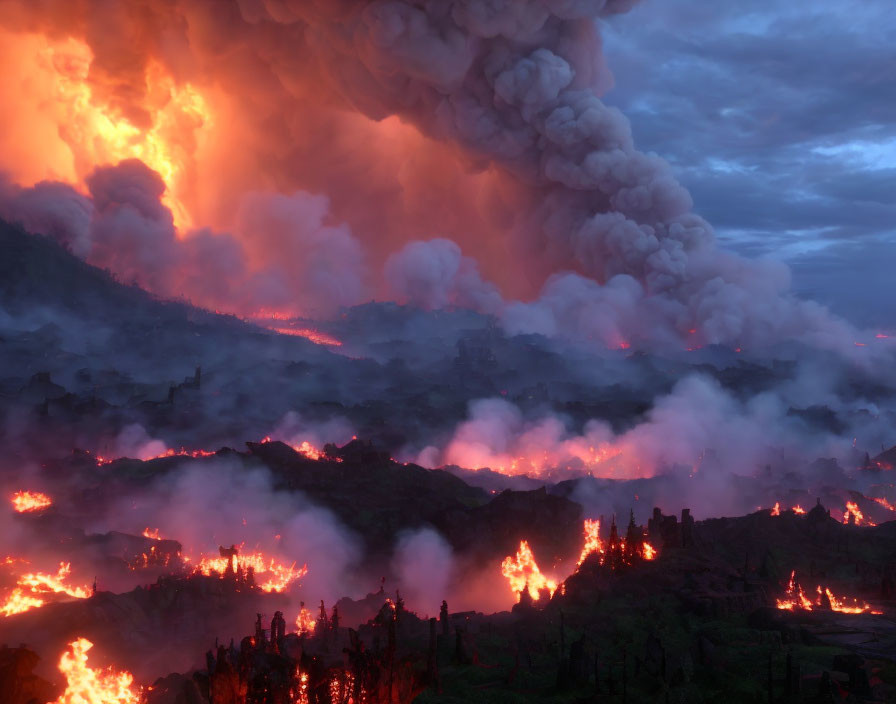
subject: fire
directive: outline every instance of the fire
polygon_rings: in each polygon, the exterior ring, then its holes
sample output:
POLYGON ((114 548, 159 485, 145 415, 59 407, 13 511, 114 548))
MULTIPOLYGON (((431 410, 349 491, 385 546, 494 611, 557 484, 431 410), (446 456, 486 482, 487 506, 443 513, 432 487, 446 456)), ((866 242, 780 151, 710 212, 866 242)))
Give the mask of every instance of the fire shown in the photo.
POLYGON ((865 518, 862 512, 855 502, 849 501, 846 505, 846 510, 843 515, 842 523, 847 524, 851 522, 851 517, 857 527, 860 525, 873 526, 877 524, 865 518))
POLYGON ((52 505, 52 501, 48 495, 39 492, 23 491, 14 493, 11 500, 14 510, 19 513, 40 511, 52 505))
MULTIPOLYGON (((293 450, 309 459, 318 460, 325 454, 308 441, 303 441, 298 445, 289 445, 293 450)), ((265 436, 260 442, 264 444, 272 442, 272 438, 269 436, 265 436)), ((340 458, 329 458, 339 462, 343 460, 340 458)))
POLYGON ((99 670, 89 667, 87 663, 87 653, 94 645, 86 638, 79 638, 69 645, 69 650, 62 655, 58 667, 67 680, 66 690, 53 704, 138 704, 142 698, 142 692, 132 690, 133 676, 127 672, 117 672, 110 668, 106 670, 99 670))
POLYGON ((258 585, 261 590, 268 592, 282 592, 293 582, 305 576, 308 570, 307 565, 297 568, 295 562, 288 566, 277 562, 273 557, 269 558, 260 552, 245 554, 234 554, 230 556, 210 557, 202 556, 195 571, 207 576, 216 573, 223 575, 229 570, 235 573, 239 571, 246 572, 251 568, 256 577, 264 576, 265 580, 258 585))
POLYGON ((313 328, 299 328, 276 326, 271 326, 267 329, 282 335, 286 335, 303 337, 318 345, 338 347, 343 344, 340 340, 328 334, 313 328))
POLYGON ((885 498, 879 497, 875 497, 873 500, 887 509, 896 512, 896 507, 885 498))
POLYGON ((584 529, 585 539, 583 548, 576 566, 580 566, 589 555, 595 552, 602 554, 604 553, 604 547, 600 537, 600 520, 585 519, 584 524, 584 529))
POLYGON ((296 620, 296 626, 298 634, 308 634, 313 632, 316 625, 316 622, 311 613, 306 607, 302 606, 296 620))
POLYGON ((16 586, 0 608, 0 615, 9 616, 42 606, 45 602, 42 597, 54 593, 82 599, 90 596, 90 591, 88 587, 71 586, 65 583, 71 571, 70 563, 61 562, 56 574, 37 573, 28 573, 19 577, 16 586))
MULTIPOLYGON (((776 502, 774 506, 771 510, 771 516, 777 516, 781 515, 780 502, 776 502)), ((800 505, 796 505, 788 509, 796 514, 806 514, 806 511, 800 505)))
POLYGON ((502 563, 501 569, 503 576, 507 578, 514 593, 519 594, 526 588, 532 600, 539 600, 541 590, 547 589, 552 596, 557 588, 557 582, 546 577, 542 574, 535 560, 528 542, 523 540, 515 557, 509 555, 502 563))
POLYGON ((830 589, 819 586, 816 589, 817 595, 815 600, 809 599, 796 579, 794 570, 791 575, 787 589, 785 598, 775 600, 778 609, 787 610, 805 610, 809 611, 821 609, 829 609, 838 612, 855 614, 864 613, 881 614, 880 610, 875 612, 867 602, 861 603, 854 599, 852 604, 847 604, 843 599, 836 597, 830 589))
POLYGON ((60 127, 60 135, 72 151, 76 179, 83 179, 93 167, 132 158, 138 159, 160 174, 167 187, 162 200, 170 210, 179 230, 191 225, 191 218, 180 196, 187 187, 191 156, 202 133, 211 123, 211 113, 202 95, 189 83, 177 84, 158 63, 151 62, 146 69, 146 94, 144 107, 151 124, 139 128, 113 106, 106 104, 95 95, 88 81, 93 55, 86 44, 70 40, 63 45, 48 48, 48 64, 55 73, 55 106, 66 119, 60 127))
POLYGON ((160 533, 158 528, 154 529, 148 527, 143 530, 142 536, 155 540, 162 540, 160 533))
POLYGON ((645 542, 642 546, 642 558, 649 561, 655 559, 658 551, 649 544, 645 542))
POLYGON ((11 593, 4 604, 0 608, 0 614, 7 616, 25 612, 34 608, 38 608, 44 605, 44 600, 27 594, 21 588, 16 587, 11 593))

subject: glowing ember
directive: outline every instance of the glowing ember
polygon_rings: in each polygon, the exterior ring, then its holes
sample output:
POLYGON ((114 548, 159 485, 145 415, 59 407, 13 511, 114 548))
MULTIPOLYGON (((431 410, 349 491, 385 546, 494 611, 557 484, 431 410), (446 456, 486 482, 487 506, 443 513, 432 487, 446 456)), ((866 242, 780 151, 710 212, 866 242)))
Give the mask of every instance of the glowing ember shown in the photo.
POLYGON ((307 575, 307 564, 298 569, 295 562, 289 566, 279 563, 273 558, 269 558, 260 552, 255 553, 224 555, 217 557, 202 557, 195 571, 207 576, 213 573, 224 575, 229 573, 248 572, 251 568, 256 578, 264 576, 265 580, 258 585, 261 590, 268 592, 280 592, 284 590, 293 582, 307 575))
POLYGON ((29 512, 36 512, 44 509, 52 505, 52 501, 48 495, 39 492, 23 491, 19 491, 14 494, 11 500, 15 511, 20 513, 29 512))
POLYGON ((552 596, 557 587, 557 582, 546 577, 542 574, 535 560, 528 542, 524 540, 520 544, 519 549, 515 556, 508 556, 501 564, 502 575, 508 579, 511 589, 514 593, 519 595, 526 588, 532 600, 539 600, 540 592, 546 588, 552 596))
POLYGON ((30 573, 20 576, 17 581, 17 585, 0 608, 0 614, 8 616, 42 606, 46 602, 42 597, 51 594, 62 594, 76 598, 86 598, 90 596, 90 591, 88 587, 74 587, 66 584, 65 582, 71 571, 70 563, 62 562, 56 574, 30 573))
POLYGON ((851 501, 846 503, 846 511, 844 512, 842 522, 845 524, 853 523, 858 526, 860 525, 873 526, 877 524, 865 518, 862 512, 856 503, 851 501))
POLYGON ((798 582, 793 571, 787 588, 785 598, 775 600, 778 609, 787 610, 830 610, 843 613, 858 614, 862 613, 881 614, 880 610, 875 612, 867 602, 860 603, 854 599, 852 604, 847 604, 843 599, 836 597, 830 589, 819 586, 816 589, 817 594, 814 600, 809 599, 798 582))
POLYGON ((604 547, 599 534, 600 530, 600 520, 585 519, 584 524, 584 529, 585 539, 583 548, 576 566, 580 566, 589 555, 596 552, 602 555, 604 552, 604 547))
POLYGON ((162 540, 160 533, 158 528, 154 529, 148 527, 143 530, 142 536, 155 540, 162 540))
POLYGON ((311 611, 302 605, 299 613, 296 619, 296 626, 298 634, 309 634, 313 632, 316 624, 316 622, 312 615, 311 611))
POLYGON ((58 667, 67 680, 66 690, 53 704, 138 704, 142 697, 142 692, 132 690, 133 676, 127 672, 117 672, 110 668, 106 670, 99 670, 89 667, 87 663, 87 653, 94 646, 88 639, 79 638, 69 645, 69 650, 62 655, 58 667))

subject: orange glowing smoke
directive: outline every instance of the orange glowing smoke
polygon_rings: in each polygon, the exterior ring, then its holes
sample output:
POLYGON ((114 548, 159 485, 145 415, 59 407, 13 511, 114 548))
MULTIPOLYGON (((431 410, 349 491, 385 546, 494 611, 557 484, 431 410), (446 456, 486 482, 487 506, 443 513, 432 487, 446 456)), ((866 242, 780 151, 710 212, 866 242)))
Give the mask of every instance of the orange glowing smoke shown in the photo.
POLYGON ((290 584, 306 575, 308 570, 306 565, 296 569, 296 562, 289 566, 277 562, 273 557, 269 558, 260 552, 244 554, 238 554, 231 557, 208 557, 202 556, 195 571, 207 576, 213 573, 224 574, 230 568, 234 573, 240 570, 245 572, 251 567, 257 579, 263 575, 265 581, 258 583, 259 588, 267 592, 283 592, 290 584))
POLYGON ((30 512, 37 512, 52 505, 52 501, 48 495, 39 492, 23 491, 19 491, 14 494, 11 500, 14 510, 19 513, 30 512))
POLYGON ((36 573, 30 573, 20 576, 17 581, 17 585, 0 608, 0 615, 9 616, 42 606, 45 602, 44 597, 50 594, 63 594, 76 598, 86 598, 90 596, 90 591, 88 587, 71 586, 65 583, 71 571, 70 563, 61 562, 56 574, 36 573))
POLYGON ((515 556, 508 556, 501 564, 502 575, 508 579, 511 589, 518 596, 524 589, 528 589, 528 593, 533 600, 539 600, 541 590, 547 589, 552 596, 557 588, 557 582, 546 577, 542 574, 535 560, 528 542, 524 540, 520 544, 519 549, 515 556))
POLYGON ((138 704, 142 698, 142 692, 132 690, 133 676, 127 672, 117 672, 110 668, 106 670, 96 670, 87 665, 87 653, 94 645, 86 638, 79 638, 69 645, 69 650, 62 655, 58 667, 67 680, 65 692, 53 704, 138 704))
POLYGON ((584 524, 584 529, 585 539, 583 548, 576 566, 581 566, 582 564, 589 555, 596 552, 602 555, 604 552, 604 547, 600 537, 600 520, 585 519, 584 524))
POLYGON ((306 607, 302 606, 296 620, 296 626, 298 634, 308 634, 313 632, 316 625, 316 622, 311 613, 306 607))
POLYGON ((846 524, 850 523, 851 516, 853 517, 855 525, 858 526, 860 525, 873 526, 877 524, 865 518, 862 512, 856 503, 851 501, 846 503, 846 511, 844 512, 842 522, 846 524))
POLYGON ((880 614, 880 611, 874 611, 868 603, 860 603, 854 599, 852 604, 847 604, 843 599, 836 597, 830 589, 819 586, 816 589, 817 595, 814 601, 808 598, 796 580, 795 571, 793 571, 784 598, 776 600, 777 609, 788 610, 805 610, 809 611, 827 608, 828 604, 824 603, 826 598, 831 610, 843 613, 859 614, 864 613, 880 614))
MULTIPOLYGON (((13 174, 26 186, 45 177, 83 185, 86 176, 97 166, 132 158, 138 159, 160 174, 167 187, 162 200, 171 211, 176 225, 182 230, 192 223, 184 199, 189 193, 193 167, 193 155, 205 138, 211 119, 210 109, 202 95, 189 83, 178 84, 157 62, 150 61, 145 72, 146 89, 141 107, 150 124, 137 126, 116 107, 105 102, 91 87, 90 72, 93 55, 86 43, 73 39, 55 41, 31 35, 5 38, 21 45, 18 54, 26 55, 25 63, 30 74, 24 82, 29 95, 20 99, 36 101, 40 106, 35 135, 44 131, 47 144, 33 144, 28 164, 21 167, 22 172, 13 174)), ((19 170, 15 163, 7 161, 5 167, 19 170)), ((17 131, 28 130, 28 125, 20 124, 17 131)))

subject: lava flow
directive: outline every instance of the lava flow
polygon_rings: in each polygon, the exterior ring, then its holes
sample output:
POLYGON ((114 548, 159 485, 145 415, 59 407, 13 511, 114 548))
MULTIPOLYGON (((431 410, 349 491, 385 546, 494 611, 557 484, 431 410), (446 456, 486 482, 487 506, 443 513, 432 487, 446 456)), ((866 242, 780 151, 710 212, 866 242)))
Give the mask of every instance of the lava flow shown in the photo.
POLYGON ((20 491, 13 494, 11 501, 15 511, 20 513, 33 512, 38 512, 52 505, 52 501, 50 497, 40 492, 20 491))
POLYGON ((852 614, 868 613, 879 614, 883 612, 873 610, 867 602, 860 603, 854 599, 852 604, 847 604, 843 599, 836 597, 830 589, 817 586, 816 590, 817 594, 814 600, 808 598, 796 578, 795 571, 792 571, 785 597, 780 599, 776 599, 777 608, 783 610, 803 610, 807 611, 826 610, 852 614))
POLYGON ((94 644, 84 638, 79 638, 68 645, 70 649, 62 655, 58 667, 66 679, 66 690, 53 704, 138 704, 142 699, 142 693, 139 688, 135 691, 133 687, 133 676, 127 672, 117 672, 111 668, 104 670, 89 667, 87 654, 94 644))

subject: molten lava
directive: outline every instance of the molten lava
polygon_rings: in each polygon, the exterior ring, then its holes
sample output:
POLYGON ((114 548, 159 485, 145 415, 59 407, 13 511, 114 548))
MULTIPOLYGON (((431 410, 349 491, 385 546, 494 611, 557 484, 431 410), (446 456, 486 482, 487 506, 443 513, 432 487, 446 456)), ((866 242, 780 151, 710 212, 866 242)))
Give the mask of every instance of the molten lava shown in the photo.
POLYGON ((507 578, 512 591, 519 596, 526 589, 533 600, 539 600, 541 591, 547 589, 552 596, 557 588, 557 582, 544 576, 541 572, 536 562, 528 542, 523 539, 515 556, 508 556, 502 563, 501 568, 503 576, 507 578))
POLYGON ((819 610, 830 610, 843 613, 858 614, 862 613, 881 614, 880 610, 875 612, 867 602, 860 603, 854 599, 852 604, 847 604, 843 599, 836 597, 830 589, 819 586, 816 589, 817 594, 814 600, 808 598, 796 579, 795 571, 792 571, 785 597, 780 599, 776 599, 776 605, 778 609, 787 610, 804 610, 808 611, 819 610))
POLYGON ((69 645, 69 650, 62 655, 58 667, 67 680, 65 692, 53 704, 138 704, 142 698, 142 691, 133 689, 133 676, 127 672, 117 672, 110 668, 106 670, 99 670, 89 667, 87 653, 94 645, 86 638, 79 638, 69 645))
POLYGON ((38 492, 24 491, 20 491, 13 494, 11 501, 15 511, 20 513, 31 512, 38 512, 52 505, 52 501, 48 495, 38 492))

